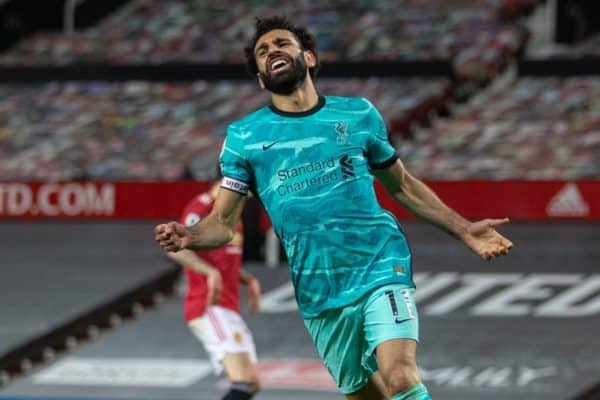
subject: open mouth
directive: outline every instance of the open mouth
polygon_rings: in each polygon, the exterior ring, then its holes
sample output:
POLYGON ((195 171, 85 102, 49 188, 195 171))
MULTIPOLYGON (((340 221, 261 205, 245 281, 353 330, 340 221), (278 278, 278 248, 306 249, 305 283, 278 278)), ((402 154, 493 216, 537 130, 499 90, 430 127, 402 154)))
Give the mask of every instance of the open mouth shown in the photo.
POLYGON ((269 60, 268 66, 269 72, 274 73, 278 73, 286 69, 290 64, 290 62, 287 57, 283 56, 275 56, 277 57, 273 57, 273 59, 269 60))

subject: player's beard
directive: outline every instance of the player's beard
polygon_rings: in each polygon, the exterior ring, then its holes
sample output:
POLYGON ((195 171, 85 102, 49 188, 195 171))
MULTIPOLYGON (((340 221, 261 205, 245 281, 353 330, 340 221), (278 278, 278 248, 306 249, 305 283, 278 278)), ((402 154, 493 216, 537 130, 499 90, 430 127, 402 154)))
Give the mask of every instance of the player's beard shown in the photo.
POLYGON ((283 95, 289 95, 305 81, 308 72, 307 65, 301 52, 297 57, 291 59, 291 67, 290 69, 275 76, 268 73, 259 73, 261 79, 266 89, 273 93, 283 95))

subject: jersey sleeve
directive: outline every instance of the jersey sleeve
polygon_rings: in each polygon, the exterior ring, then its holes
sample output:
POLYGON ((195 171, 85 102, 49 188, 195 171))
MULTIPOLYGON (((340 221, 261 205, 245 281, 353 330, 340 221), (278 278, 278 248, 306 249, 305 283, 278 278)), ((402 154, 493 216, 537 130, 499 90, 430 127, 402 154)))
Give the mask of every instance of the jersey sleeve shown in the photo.
POLYGON ((238 129, 231 124, 228 128, 226 137, 224 142, 219 161, 221 170, 223 177, 221 187, 239 193, 243 195, 247 195, 251 181, 251 174, 249 166, 244 154, 244 149, 242 136, 238 129))
POLYGON ((367 142, 367 156, 370 168, 377 169, 385 168, 393 164, 397 158, 396 151, 389 141, 385 121, 377 109, 371 103, 367 117, 367 125, 369 130, 369 134, 367 142))

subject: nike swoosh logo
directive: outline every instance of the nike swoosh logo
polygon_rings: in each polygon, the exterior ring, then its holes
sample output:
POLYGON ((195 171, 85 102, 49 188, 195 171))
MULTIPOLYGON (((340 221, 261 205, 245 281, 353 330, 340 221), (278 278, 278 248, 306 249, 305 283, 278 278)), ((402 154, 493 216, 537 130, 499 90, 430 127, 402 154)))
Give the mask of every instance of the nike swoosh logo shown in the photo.
POLYGON ((279 142, 277 141, 274 142, 267 145, 262 144, 262 150, 265 151, 267 150, 277 143, 279 142))

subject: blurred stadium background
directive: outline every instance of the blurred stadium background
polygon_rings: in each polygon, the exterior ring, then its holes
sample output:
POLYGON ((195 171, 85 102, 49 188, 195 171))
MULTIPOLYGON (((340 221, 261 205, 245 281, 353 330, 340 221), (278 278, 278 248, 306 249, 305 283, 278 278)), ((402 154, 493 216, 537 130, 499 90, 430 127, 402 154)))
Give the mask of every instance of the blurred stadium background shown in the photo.
MULTIPOLYGON (((322 93, 368 96, 385 116, 391 140, 411 172, 428 182, 446 202, 469 218, 510 216, 512 223, 503 230, 516 244, 511 256, 484 264, 457 242, 397 209, 377 186, 382 203, 401 219, 413 246, 422 331, 419 356, 423 377, 436 400, 478 399, 600 400, 600 175, 600 3, 596 0, 323 0, 288 2, 265 0, 0 0, 0 390, 0 400, 19 399, 216 399, 224 389, 224 381, 211 375, 206 356, 182 322, 181 297, 185 281, 152 240, 154 223, 174 219, 191 196, 208 186, 228 122, 264 105, 269 99, 244 72, 242 47, 252 31, 254 16, 286 14, 315 32, 323 68, 317 84, 322 93)), ((243 215, 246 227, 245 265, 260 278, 264 289, 263 312, 247 319, 258 345, 264 390, 256 399, 341 399, 315 353, 295 308, 284 258, 258 203, 250 201, 243 215)))

